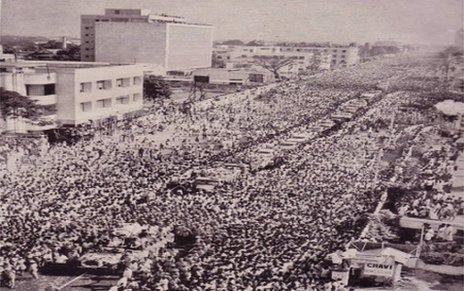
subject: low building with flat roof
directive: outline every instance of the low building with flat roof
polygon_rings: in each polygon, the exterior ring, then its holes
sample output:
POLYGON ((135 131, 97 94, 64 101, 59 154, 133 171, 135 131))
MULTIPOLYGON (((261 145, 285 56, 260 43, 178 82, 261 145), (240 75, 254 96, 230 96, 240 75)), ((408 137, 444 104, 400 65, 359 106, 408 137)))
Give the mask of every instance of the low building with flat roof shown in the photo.
MULTIPOLYGON (((15 91, 36 101, 42 105, 53 105, 57 112, 47 118, 53 121, 52 128, 61 124, 68 125, 74 125, 115 116, 120 116, 126 113, 137 111, 143 108, 143 67, 138 65, 112 65, 105 63, 63 62, 43 62, 24 61, 18 62, 0 63, 0 86, 6 90, 15 91)), ((40 130, 33 126, 26 126, 26 130, 40 130)))

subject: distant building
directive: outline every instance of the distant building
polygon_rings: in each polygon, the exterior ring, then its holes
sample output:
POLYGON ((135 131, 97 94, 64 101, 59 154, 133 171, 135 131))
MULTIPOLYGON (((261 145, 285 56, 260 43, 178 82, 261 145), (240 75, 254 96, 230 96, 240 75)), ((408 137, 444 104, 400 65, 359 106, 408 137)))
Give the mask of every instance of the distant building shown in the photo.
POLYGON ((15 58, 16 57, 12 54, 4 54, 3 50, 3 46, 1 45, 0 45, 0 63, 2 62, 6 62, 13 61, 15 58))
POLYGON ((194 81, 207 84, 220 85, 236 85, 259 84, 265 84, 275 81, 274 74, 262 68, 237 68, 233 69, 219 68, 207 68, 203 69, 198 69, 188 72, 180 72, 170 71, 163 79, 171 84, 177 84, 182 83, 186 84, 193 83, 194 81))
POLYGON ((193 71, 192 74, 193 78, 197 77, 201 77, 209 84, 234 85, 257 84, 261 84, 268 83, 274 81, 274 77, 272 73, 267 71, 262 70, 250 69, 234 69, 208 68, 206 69, 198 69, 193 71))
POLYGON ((460 29, 456 31, 455 36, 455 43, 454 41, 455 46, 460 47, 458 48, 464 49, 464 29, 460 29))
MULTIPOLYGON (((141 66, 135 65, 112 65, 100 63, 60 62, 44 62, 25 61, 21 62, 0 63, 0 86, 6 90, 15 91, 36 101, 42 105, 54 105, 57 111, 52 115, 43 117, 51 121, 51 129, 58 124, 76 125, 91 120, 96 120, 123 115, 143 108, 143 71, 141 66)), ((28 130, 38 130, 41 129, 30 125, 28 130)))
POLYGON ((248 62, 253 61, 253 58, 260 57, 290 58, 295 60, 293 63, 293 67, 302 72, 307 67, 316 64, 322 69, 345 67, 359 63, 359 52, 358 48, 354 46, 332 47, 305 47, 283 46, 233 46, 227 50, 223 48, 215 50, 215 61, 223 59, 225 63, 248 62))
POLYGON ((81 60, 102 62, 151 65, 158 69, 161 68, 165 71, 178 70, 184 70, 210 67, 212 60, 212 25, 188 23, 183 17, 151 14, 148 10, 140 9, 106 9, 105 15, 81 15, 81 60))

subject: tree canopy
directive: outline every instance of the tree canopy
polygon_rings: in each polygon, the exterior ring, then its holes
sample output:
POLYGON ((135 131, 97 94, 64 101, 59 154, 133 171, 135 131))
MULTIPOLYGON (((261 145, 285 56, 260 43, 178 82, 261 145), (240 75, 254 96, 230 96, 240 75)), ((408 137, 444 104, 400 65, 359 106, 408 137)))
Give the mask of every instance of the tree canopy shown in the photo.
POLYGON ((41 112, 44 108, 44 106, 38 105, 35 100, 33 100, 16 92, 12 91, 5 90, 0 87, 0 113, 3 120, 5 120, 9 117, 22 117, 30 119, 34 119, 41 115, 41 112))
POLYGON ((257 63, 259 65, 265 69, 273 73, 276 80, 280 80, 280 75, 279 70, 284 67, 290 64, 294 61, 292 58, 287 58, 289 57, 282 58, 271 56, 254 56, 254 59, 257 63))
POLYGON ((79 61, 80 59, 80 47, 79 45, 69 44, 66 49, 58 51, 56 56, 55 58, 56 60, 73 61, 79 61))
POLYGON ((144 78, 144 99, 153 101, 166 99, 170 98, 172 92, 169 85, 166 81, 164 81, 162 77, 151 75, 144 78))

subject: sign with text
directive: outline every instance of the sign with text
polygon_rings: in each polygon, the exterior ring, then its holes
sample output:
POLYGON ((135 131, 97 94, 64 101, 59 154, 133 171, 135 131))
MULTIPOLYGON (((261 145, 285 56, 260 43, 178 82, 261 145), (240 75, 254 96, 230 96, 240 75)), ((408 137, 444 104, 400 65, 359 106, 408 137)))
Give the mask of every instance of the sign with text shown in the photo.
POLYGON ((393 264, 375 263, 366 263, 364 266, 364 275, 375 276, 392 277, 394 273, 394 266, 393 264))

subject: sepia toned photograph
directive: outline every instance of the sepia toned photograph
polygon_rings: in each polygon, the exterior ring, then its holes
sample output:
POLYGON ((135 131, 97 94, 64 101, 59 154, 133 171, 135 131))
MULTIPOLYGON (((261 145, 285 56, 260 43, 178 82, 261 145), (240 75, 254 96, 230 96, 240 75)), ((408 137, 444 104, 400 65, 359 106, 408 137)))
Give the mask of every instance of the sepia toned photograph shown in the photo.
POLYGON ((0 0, 0 291, 428 291, 464 291, 464 0, 0 0))

